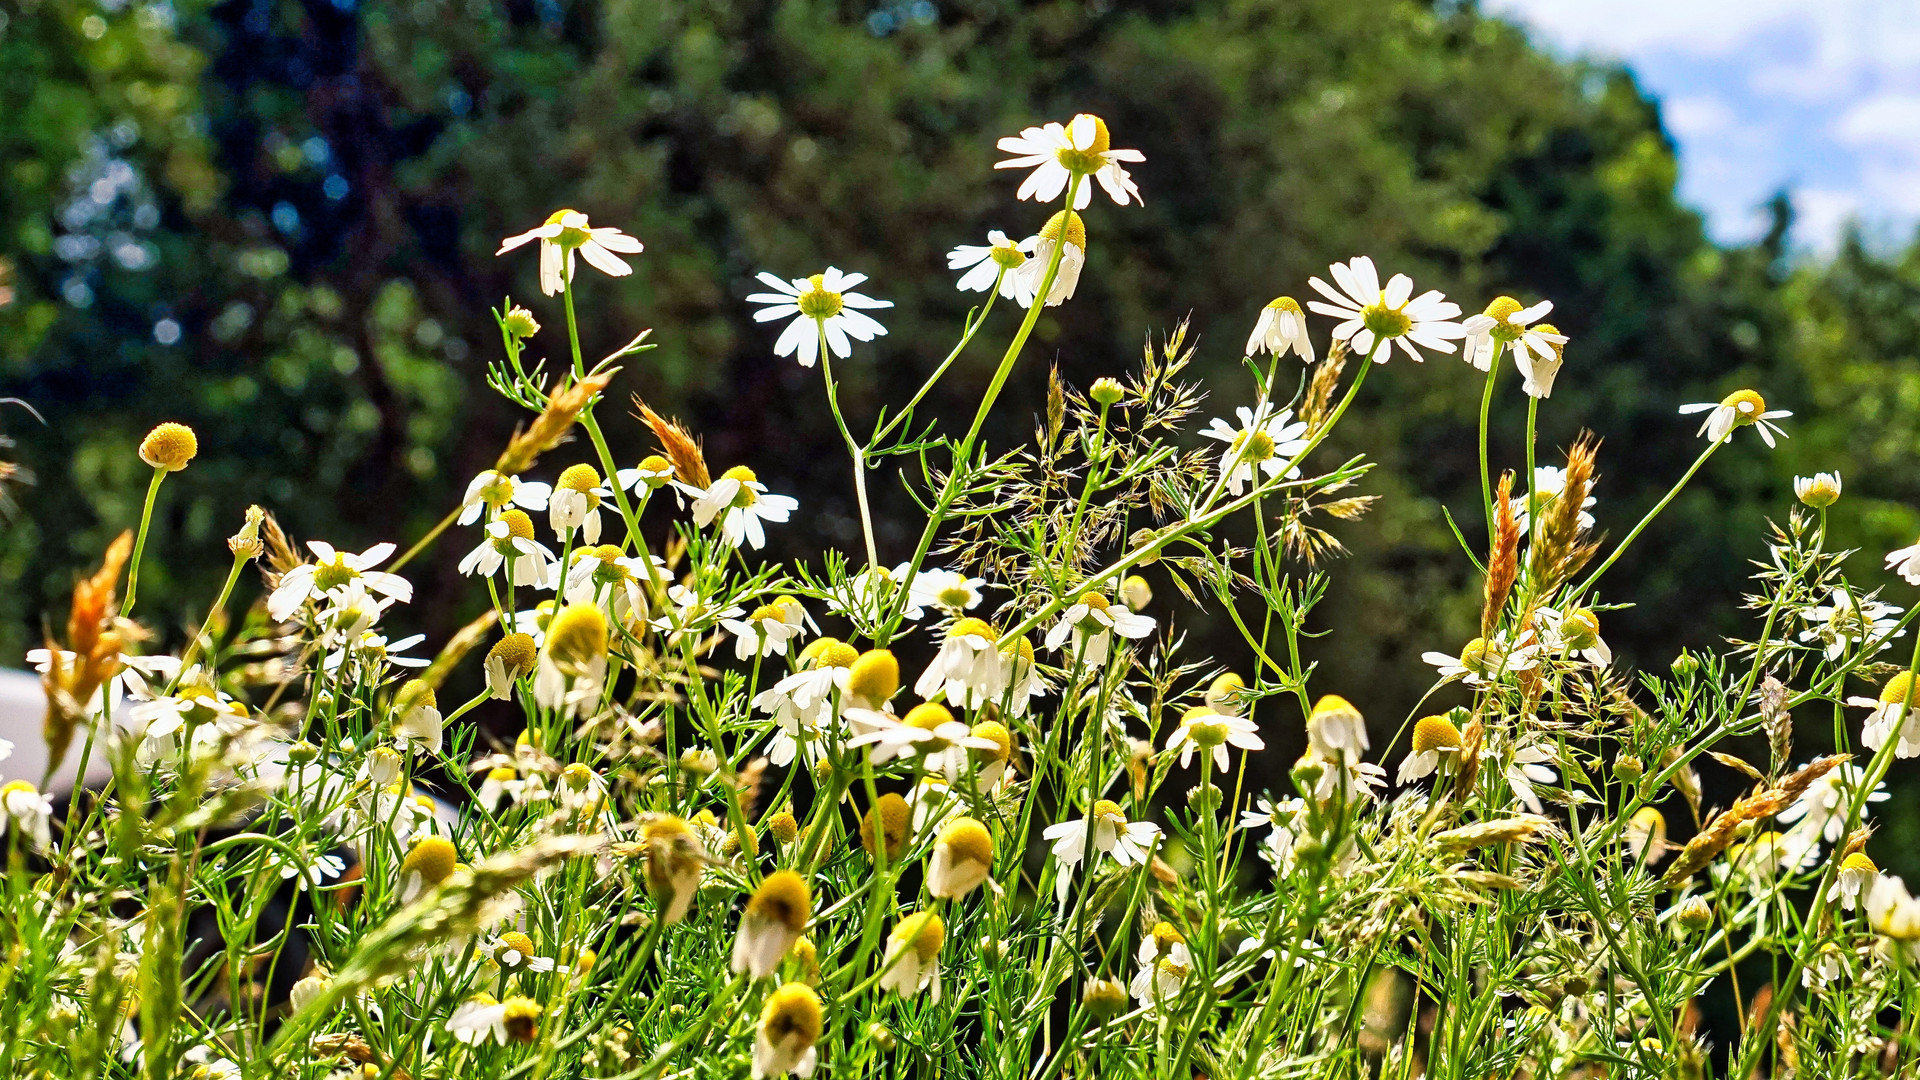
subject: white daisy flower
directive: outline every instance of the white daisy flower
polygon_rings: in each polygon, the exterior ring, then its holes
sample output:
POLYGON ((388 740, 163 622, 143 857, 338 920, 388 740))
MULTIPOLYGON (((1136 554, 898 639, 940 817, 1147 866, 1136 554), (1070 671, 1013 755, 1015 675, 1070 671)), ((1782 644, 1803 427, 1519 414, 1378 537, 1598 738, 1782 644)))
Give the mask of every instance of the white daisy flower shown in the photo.
POLYGON ((1250 357, 1261 351, 1266 351, 1277 358, 1292 352, 1298 355, 1303 362, 1310 364, 1316 360, 1315 350, 1307 330, 1303 312, 1298 302, 1288 295, 1276 298, 1263 308, 1247 342, 1245 354, 1250 357))
POLYGON ((802 633, 803 625, 790 620, 790 612, 798 608, 797 600, 788 605, 776 601, 757 608, 743 618, 723 620, 721 626, 730 633, 734 634, 736 659, 744 662, 753 658, 774 655, 786 656, 787 643, 802 633))
POLYGON ((1750 389, 1741 389, 1717 403, 1693 403, 1681 406, 1678 411, 1681 415, 1708 414, 1697 434, 1705 436, 1712 442, 1717 443, 1726 438, 1738 427, 1752 425, 1769 448, 1776 446, 1774 435, 1786 438, 1787 433, 1772 421, 1793 416, 1788 410, 1768 411, 1761 395, 1750 389))
POLYGON ((1910 895, 1900 877, 1882 874, 1875 878, 1867 893, 1865 907, 1869 923, 1877 933, 1884 935, 1903 945, 1912 958, 1920 960, 1920 901, 1910 895))
POLYGON ((601 502, 603 495, 611 496, 611 490, 604 487, 596 470, 591 465, 575 464, 562 472, 549 499, 549 522, 555 534, 564 541, 573 531, 578 530, 582 544, 598 545, 601 533, 601 502))
POLYGON ((969 749, 996 751, 1000 747, 990 739, 973 736, 969 727, 944 706, 936 703, 924 703, 909 711, 904 718, 897 719, 886 713, 862 709, 849 709, 845 715, 859 733, 847 741, 848 748, 871 746, 869 753, 873 764, 880 765, 897 758, 919 756, 923 770, 944 776, 949 784, 956 783, 966 769, 969 749))
POLYGON ((768 272, 760 272, 756 278, 775 292, 749 294, 747 302, 769 305, 754 313, 756 323, 792 317, 775 343, 775 357, 794 355, 802 367, 812 368, 817 361, 820 336, 824 328, 825 338, 834 355, 846 359, 851 353, 850 339, 865 342, 886 334, 886 328, 862 311, 892 307, 892 302, 876 300, 849 290, 867 280, 867 275, 845 273, 832 266, 822 273, 788 282, 768 272))
POLYGON ((1885 560, 1885 569, 1896 573, 1910 585, 1920 585, 1920 541, 1916 544, 1889 552, 1885 560))
MULTIPOLYGON (((1033 169, 1018 189, 1017 198, 1045 203, 1058 198, 1075 175, 1094 178, 1118 206, 1141 201, 1140 192, 1120 162, 1144 162, 1144 156, 1137 150, 1112 148, 1108 128, 1101 118, 1085 113, 1076 115, 1067 126, 1054 122, 1024 129, 1018 136, 1003 137, 996 144, 1001 151, 1017 156, 996 163, 995 169, 1033 169)), ((1076 192, 1074 210, 1085 209, 1091 201, 1091 184, 1081 184, 1076 192)))
POLYGON ((949 628, 937 654, 916 682, 913 692, 930 702, 943 693, 946 701, 959 708, 972 710, 999 699, 1006 688, 1007 674, 1004 658, 997 648, 997 635, 992 626, 981 619, 969 617, 958 620, 949 628))
POLYGON ((487 770, 477 794, 477 800, 489 813, 497 814, 503 801, 515 806, 551 800, 552 792, 541 773, 529 773, 524 776, 512 765, 497 765, 487 770))
POLYGON ((657 629, 664 631, 694 632, 709 629, 726 620, 737 618, 744 613, 744 609, 734 606, 720 606, 717 601, 700 595, 696 590, 685 585, 676 584, 668 588, 668 597, 675 606, 674 612, 654 619, 651 624, 657 629))
POLYGON ((916 573, 910 587, 910 603, 914 608, 935 607, 956 615, 975 608, 982 602, 985 583, 983 578, 971 577, 954 570, 935 568, 916 573))
POLYGON ((1598 669, 1604 670, 1610 666, 1613 658, 1611 648, 1600 635, 1600 625, 1597 615, 1588 608, 1577 608, 1563 615, 1555 609, 1542 607, 1537 613, 1541 627, 1541 647, 1550 652, 1564 651, 1581 658, 1598 669))
POLYGON ((1311 752, 1328 761, 1344 760, 1359 762, 1371 745, 1364 719, 1357 709, 1344 697, 1329 694, 1322 697, 1313 706, 1307 724, 1311 752))
POLYGON ((752 704, 756 710, 772 714, 777 727, 768 745, 767 756, 773 764, 784 767, 793 761, 799 740, 805 734, 811 744, 824 723, 833 720, 832 695, 846 689, 852 663, 858 656, 858 651, 836 639, 823 638, 814 642, 801 656, 801 668, 755 696, 752 704))
POLYGON ((902 918, 890 934, 883 959, 883 970, 878 982, 880 989, 909 997, 930 986, 932 1002, 938 1002, 941 994, 939 957, 945 934, 944 922, 936 912, 928 911, 908 915, 902 918))
MULTIPOLYGON (((1545 515, 1556 500, 1564 494, 1566 483, 1566 469, 1553 466, 1537 466, 1534 473, 1532 500, 1545 515)), ((1530 535, 1529 495, 1521 494, 1511 498, 1510 505, 1522 536, 1530 535)), ((1583 499, 1577 521, 1579 531, 1591 530, 1595 523, 1589 511, 1598 501, 1591 493, 1583 499)))
POLYGON ((762 522, 785 523, 799 503, 789 496, 770 494, 751 469, 744 466, 736 466, 729 469, 708 488, 703 490, 687 485, 676 485, 694 498, 692 510, 695 523, 704 528, 720 517, 722 539, 729 545, 737 547, 744 541, 757 550, 765 546, 765 533, 762 522))
POLYGON ((823 1015, 817 993, 805 982, 788 982, 772 992, 763 1006, 756 1031, 751 1070, 752 1080, 760 1080, 792 1074, 805 1080, 813 1076, 819 1059, 815 1043, 823 1030, 823 1015))
POLYGON ((1261 841, 1260 854, 1274 867, 1284 869, 1290 865, 1293 846, 1297 838, 1295 826, 1306 807, 1305 801, 1297 797, 1289 797, 1277 803, 1266 797, 1260 797, 1252 809, 1242 811, 1239 824, 1242 829, 1267 829, 1269 834, 1261 841))
MULTIPOLYGON (((622 489, 638 492, 641 485, 656 490, 673 479, 674 471, 670 461, 659 455, 649 455, 634 468, 618 469, 614 482, 622 489)), ((609 497, 612 493, 610 489, 603 493, 609 497)))
MULTIPOLYGON (((1534 785, 1556 783, 1559 778, 1549 764, 1554 761, 1554 750, 1543 744, 1532 744, 1521 747, 1515 751, 1510 762, 1503 771, 1504 777, 1517 798, 1534 814, 1543 813, 1543 806, 1534 785)), ((1482 751, 1482 759, 1486 760, 1494 751, 1482 751)))
MULTIPOLYGON (((563 592, 565 603, 585 603, 597 605, 615 622, 624 623, 630 618, 644 618, 648 610, 645 587, 648 574, 647 563, 636 557, 625 556, 620 545, 608 545, 576 550, 569 568, 563 592)), ((522 625, 521 615, 532 614, 534 618, 524 620, 537 644, 543 634, 533 625, 540 620, 538 610, 532 613, 516 613, 512 622, 515 627, 522 625)), ((666 565, 659 556, 649 556, 655 571, 666 571, 666 565)), ((545 614, 549 619, 552 613, 550 608, 545 614)))
MULTIPOLYGON (((1278 476, 1285 465, 1307 449, 1308 442, 1304 437, 1308 427, 1307 423, 1294 421, 1290 410, 1282 408, 1276 415, 1263 415, 1266 405, 1262 402, 1262 416, 1243 406, 1236 410, 1241 423, 1237 429, 1218 416, 1201 435, 1228 443, 1221 456, 1220 468, 1232 495, 1239 497, 1245 484, 1255 479, 1256 469, 1270 478, 1278 476)), ((1300 475, 1296 467, 1287 474, 1290 478, 1300 475)))
POLYGON ((1045 306, 1056 306, 1073 297, 1085 263, 1087 236, 1084 224, 1078 214, 1062 211, 1049 219, 1039 234, 1022 241, 1021 248, 1030 253, 1030 258, 1013 273, 1020 277, 1020 299, 1022 306, 1030 308, 1045 281, 1045 275, 1052 262, 1056 245, 1064 242, 1054 280, 1045 297, 1045 306))
POLYGON ((1845 700, 1848 705, 1873 709, 1863 724, 1861 743, 1877 753, 1890 738, 1897 738, 1896 757, 1903 758, 1920 756, 1920 708, 1909 708, 1908 699, 1912 698, 1915 705, 1920 705, 1920 692, 1915 692, 1911 675, 1903 670, 1887 681, 1878 698, 1852 697, 1845 700))
POLYGON ((1230 767, 1229 745, 1245 751, 1263 750, 1265 746, 1253 721, 1245 717, 1222 714, 1205 705, 1188 708, 1166 744, 1167 753, 1178 751, 1181 768, 1189 767, 1196 750, 1211 754, 1215 768, 1224 772, 1230 767))
POLYGON ((1423 361, 1420 347, 1448 353, 1455 351, 1451 340, 1463 337, 1467 331, 1454 320, 1460 313, 1458 305, 1447 301, 1439 291, 1429 291, 1414 298, 1412 280, 1404 274, 1396 274, 1382 289, 1372 260, 1360 255, 1347 263, 1334 263, 1329 269, 1339 289, 1314 276, 1309 283, 1332 303, 1311 300, 1307 306, 1315 312, 1342 320, 1332 332, 1336 340, 1346 341, 1353 352, 1361 356, 1372 354, 1376 363, 1386 363, 1395 340, 1410 360, 1423 361), (1374 355, 1376 341, 1387 343, 1374 355))
POLYGON ((756 980, 769 977, 804 933, 811 916, 811 894, 805 878, 791 870, 778 870, 764 878, 750 898, 742 915, 730 961, 730 968, 736 974, 746 974, 756 980))
POLYGON ((1111 800, 1097 800, 1085 818, 1068 820, 1048 826, 1042 835, 1052 842, 1052 853, 1060 864, 1057 887, 1058 896, 1063 900, 1070 888, 1072 876, 1087 855, 1087 844, 1091 841, 1095 860, 1101 854, 1108 854, 1119 866, 1128 867, 1146 864, 1160 835, 1160 827, 1150 822, 1129 822, 1119 805, 1111 800))
POLYGON ((1794 487, 1796 496, 1802 503, 1815 508, 1831 507, 1840 498, 1843 488, 1841 475, 1837 472, 1819 472, 1810 477, 1795 476, 1794 487))
POLYGON ((329 591, 359 580, 370 590, 402 603, 410 602, 413 590, 411 584, 399 575, 373 570, 397 550, 393 543, 377 544, 358 554, 337 551, 331 545, 321 541, 309 541, 307 545, 316 557, 317 562, 301 564, 287 571, 268 599, 268 614, 277 621, 285 621, 306 601, 323 599, 329 591))
POLYGON ((539 512, 548 509, 552 488, 544 482, 526 481, 491 470, 486 470, 476 475, 464 493, 461 513, 457 520, 460 525, 469 525, 480 519, 483 510, 498 513, 513 506, 529 512, 539 512))
POLYGON ((503 240, 495 256, 502 255, 536 239, 540 241, 540 275, 542 292, 549 297, 560 294, 574 275, 576 254, 591 265, 612 277, 623 277, 632 274, 632 267, 618 256, 640 254, 644 248, 640 241, 612 227, 591 228, 587 215, 567 208, 552 213, 541 226, 503 240))
POLYGON ((556 585, 556 558, 552 551, 534 539, 534 530, 530 519, 523 511, 509 510, 485 526, 486 538, 463 558, 457 567, 462 574, 490 577, 506 565, 510 583, 515 586, 530 586, 544 589, 556 585))
POLYGON ((52 845, 50 828, 53 812, 51 801, 30 782, 23 780, 13 780, 0 787, 0 833, 8 827, 31 839, 37 849, 46 850, 52 845))
POLYGON ((1552 302, 1544 300, 1530 307, 1523 307, 1509 296, 1499 296, 1483 312, 1469 317, 1461 322, 1465 333, 1462 358, 1482 372, 1490 372, 1495 343, 1513 345, 1516 363, 1520 363, 1523 354, 1535 360, 1558 365, 1558 346, 1563 346, 1568 339, 1549 325, 1533 326, 1553 309, 1552 302))
POLYGON ((358 579, 333 589, 325 595, 326 605, 317 612, 314 619, 321 647, 330 650, 327 670, 333 670, 345 656, 347 650, 365 636, 394 602, 390 599, 373 597, 365 588, 358 579))
POLYGON ((955 284, 959 290, 981 292, 992 290, 999 281, 998 293, 1003 298, 1017 301, 1023 307, 1031 307, 1032 294, 1024 289, 1024 277, 1017 272, 1029 257, 1020 245, 997 229, 988 234, 989 246, 960 245, 950 251, 947 257, 949 270, 967 269, 955 284))
POLYGON ((556 970, 556 962, 551 958, 537 955, 534 943, 528 935, 520 931, 510 931, 481 943, 480 949, 483 954, 493 960, 501 968, 532 973, 546 973, 556 970))
POLYGON ((1462 748, 1461 733, 1455 724, 1445 716, 1431 715, 1417 720, 1412 734, 1411 749, 1399 768, 1395 783, 1402 786, 1435 773, 1443 756, 1458 754, 1462 748))
POLYGON ((1802 609, 1800 616, 1813 625, 1797 634, 1801 641, 1822 646, 1829 660, 1839 660, 1849 649, 1869 641, 1875 642, 1874 653, 1890 647, 1892 639, 1905 636, 1906 630, 1900 627, 1898 617, 1904 609, 1878 601, 1872 595, 1856 601, 1848 590, 1835 588, 1828 604, 1802 609))
POLYGON ((1827 898, 1829 902, 1839 902, 1845 911, 1853 911, 1878 877, 1878 866, 1862 851, 1855 851, 1844 858, 1834 884, 1828 891, 1827 898))
POLYGON ((1667 828, 1664 816, 1656 807, 1643 806, 1632 815, 1624 829, 1624 839, 1630 856, 1637 861, 1644 859, 1650 862, 1657 862, 1664 856, 1667 846, 1666 840, 1667 828))
POLYGON ((424 635, 416 634, 391 642, 383 635, 370 631, 363 631, 358 637, 337 650, 326 655, 323 661, 323 669, 333 671, 349 658, 356 660, 368 673, 382 673, 387 665, 417 670, 431 665, 430 659, 405 655, 406 651, 424 642, 424 635))
MULTIPOLYGON (((1144 1006, 1151 1005, 1158 989, 1164 987, 1165 983, 1155 983, 1160 961, 1165 960, 1183 969, 1191 966, 1191 954, 1186 939, 1170 923, 1162 921, 1155 924, 1143 938, 1136 954, 1136 959, 1142 966, 1129 985, 1129 992, 1144 1006)), ((1178 992, 1178 982, 1173 985, 1174 994, 1178 992)))
POLYGON ((1033 698, 1043 696, 1050 688, 1039 672, 1035 652, 1030 640, 1025 635, 1001 647, 1008 683, 1001 701, 1008 715, 1017 718, 1027 715, 1033 698))
POLYGON ((446 1028, 456 1041, 469 1045, 477 1045, 492 1041, 504 1045, 508 1038, 504 1024, 506 1007, 484 992, 458 1005, 446 1021, 446 1028))
POLYGON ((1480 638, 1472 639, 1457 657, 1436 651, 1422 653, 1422 660, 1437 667, 1443 682, 1461 678, 1469 686, 1484 685, 1492 678, 1502 673, 1513 673, 1528 670, 1536 665, 1539 646, 1531 643, 1516 647, 1509 643, 1506 633, 1502 630, 1491 640, 1480 638))
POLYGON ((1191 972, 1190 964, 1163 957, 1142 970, 1130 987, 1142 1008, 1152 1008, 1156 1001, 1171 1002, 1177 998, 1191 972))
POLYGON ((1135 614, 1123 604, 1112 603, 1103 594, 1091 592, 1084 595, 1065 611, 1048 633, 1046 639, 1047 648, 1057 649, 1069 644, 1068 654, 1076 664, 1097 667, 1106 663, 1114 634, 1129 639, 1142 639, 1153 632, 1155 621, 1152 617, 1135 614))
MULTIPOLYGON (((117 716, 122 698, 129 694, 142 698, 150 698, 149 680, 165 684, 174 680, 180 673, 180 659, 169 655, 137 656, 121 653, 116 656, 116 672, 102 688, 102 693, 83 703, 90 717, 99 717, 109 705, 117 716)), ((78 659, 77 654, 67 650, 36 648, 27 652, 23 659, 44 677, 52 670, 56 656, 62 670, 70 670, 78 659)), ((0 761, 11 753, 12 743, 1 739, 0 761)))

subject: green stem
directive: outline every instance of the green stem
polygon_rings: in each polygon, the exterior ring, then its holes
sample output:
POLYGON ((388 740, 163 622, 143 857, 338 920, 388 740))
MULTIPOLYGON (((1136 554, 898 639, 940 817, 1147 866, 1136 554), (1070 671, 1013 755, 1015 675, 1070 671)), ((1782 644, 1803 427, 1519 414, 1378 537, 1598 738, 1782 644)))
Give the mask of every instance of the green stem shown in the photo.
POLYGON ((1652 520, 1667 507, 1718 448, 1726 442, 1724 438, 1710 444, 1695 460, 1686 472, 1656 505, 1643 517, 1605 560, 1577 587, 1569 595, 1566 607, 1571 608, 1621 556, 1652 520))
POLYGON ((831 372, 832 354, 825 329, 825 319, 816 317, 820 355, 830 410, 849 450, 853 462, 855 489, 869 565, 878 568, 879 562, 865 480, 866 465, 863 450, 850 433, 837 399, 837 385, 831 372))
POLYGON ((120 610, 121 617, 129 616, 133 608, 137 591, 138 578, 153 511, 159 489, 169 471, 163 467, 156 467, 146 496, 143 511, 129 568, 126 599, 120 610))
POLYGON ((397 572, 429 546, 455 521, 464 507, 456 504, 440 521, 388 567, 389 572, 397 572))
POLYGON ((1489 463, 1488 442, 1490 407, 1499 367, 1499 358, 1504 344, 1495 339, 1492 343, 1493 351, 1487 374, 1479 416, 1478 444, 1480 473, 1489 537, 1493 535, 1496 509, 1493 505, 1489 463))

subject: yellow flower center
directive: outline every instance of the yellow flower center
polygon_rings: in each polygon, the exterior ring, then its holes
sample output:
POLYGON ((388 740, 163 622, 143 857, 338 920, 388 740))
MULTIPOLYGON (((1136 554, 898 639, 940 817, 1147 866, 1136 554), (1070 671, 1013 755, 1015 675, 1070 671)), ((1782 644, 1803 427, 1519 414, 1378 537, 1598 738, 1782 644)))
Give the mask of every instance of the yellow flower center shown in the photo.
POLYGON ((529 936, 519 931, 510 931, 501 935, 499 939, 499 953, 510 951, 517 953, 520 961, 524 961, 535 956, 535 946, 529 936))
POLYGON ((489 659, 499 658, 510 677, 520 675, 531 671, 535 665, 537 650, 532 638, 524 633, 509 633, 493 645, 489 652, 489 659))
POLYGON ((1516 340, 1520 335, 1522 329, 1508 322, 1511 317, 1522 310, 1524 306, 1510 296, 1500 295, 1490 302, 1484 310, 1484 314, 1494 319, 1495 323, 1490 332, 1495 340, 1506 343, 1516 340))
POLYGON ((936 703, 923 703, 910 710, 902 720, 908 726, 931 732, 945 724, 954 722, 954 717, 951 711, 943 705, 936 703))
POLYGON ((1444 716, 1432 715, 1423 718, 1416 722, 1412 738, 1412 750, 1417 754, 1447 750, 1458 750, 1461 746, 1461 736, 1456 726, 1444 716))
POLYGON ((1266 306, 1274 310, 1291 313, 1300 316, 1304 315, 1300 304, 1293 298, 1289 296, 1278 296, 1266 306))
POLYGON ((1752 389, 1743 389, 1734 392, 1723 399, 1720 406, 1733 409, 1735 416, 1735 426, 1743 426, 1752 423, 1766 411, 1766 405, 1763 397, 1752 389))
POLYGON ((760 1019, 760 1028, 769 1042, 775 1044, 796 1044, 800 1047, 810 1047, 818 1040, 823 1028, 823 1013, 817 993, 805 982, 790 982, 782 985, 767 997, 760 1019))
POLYGON ((511 509, 502 513, 496 520, 506 525, 507 535, 496 540, 495 547, 501 554, 510 558, 520 554, 512 541, 516 539, 532 540, 535 536, 535 530, 530 517, 523 510, 511 509))
POLYGON ((532 1043, 537 1036, 539 1020, 544 1008, 537 1002, 522 996, 515 996, 507 999, 503 1004, 502 1027, 510 1038, 520 1043, 532 1043))
POLYGON ((1206 750, 1224 744, 1229 733, 1227 719, 1209 707, 1203 705, 1189 708, 1183 716, 1181 723, 1187 729, 1189 737, 1197 745, 1206 750))
POLYGON ((1852 871, 1871 875, 1878 873, 1878 868, 1872 859, 1863 852, 1857 851, 1846 856, 1841 867, 1842 871, 1852 871))
POLYGON ((992 249, 990 257, 996 264, 1005 269, 1014 269, 1019 267, 1027 261, 1028 256, 1011 241, 1007 243, 995 245, 992 249))
POLYGON ((969 862, 990 866, 993 860, 993 841, 990 833, 980 821, 970 817, 959 817, 948 823, 941 831, 937 843, 948 850, 954 861, 964 863, 969 862))
POLYGON ((1040 234, 1043 239, 1058 242, 1064 236, 1067 243, 1085 252, 1087 244, 1087 236, 1084 223, 1077 213, 1063 210, 1053 215, 1043 227, 1040 234))
POLYGON ((1365 307, 1360 314, 1363 325, 1381 339, 1388 339, 1403 336, 1412 329, 1412 319, 1400 308, 1389 308, 1381 301, 1365 307))
POLYGON ((618 561, 625 555, 620 545, 606 544, 587 550, 598 561, 593 573, 593 580, 598 584, 604 585, 617 584, 627 581, 631 576, 629 570, 618 561))
POLYGON ((731 505, 735 507, 751 507, 757 500, 757 494, 751 485, 757 482, 757 475, 747 466, 735 466, 725 471, 721 479, 733 479, 740 483, 731 505))
POLYGON ((1173 945, 1186 943, 1184 936, 1170 923, 1163 921, 1156 923, 1151 930, 1150 935, 1155 945, 1156 955, 1165 955, 1173 945))
POLYGON ((1490 646, 1486 639, 1475 637, 1463 648, 1459 658, 1461 666, 1472 672, 1480 673, 1485 671, 1488 663, 1490 646))
POLYGON ((1243 431, 1236 435, 1230 447, 1228 455, 1229 459, 1247 463, 1258 463, 1268 461, 1274 457, 1276 450, 1275 441, 1265 429, 1255 429, 1250 431, 1243 431))
POLYGON ((937 913, 929 911, 915 914, 902 919, 891 935, 892 940, 912 949, 923 964, 929 963, 937 957, 943 945, 945 933, 944 920, 937 913))
POLYGON ((418 708, 437 708, 437 695, 433 686, 421 679, 412 679, 403 684, 395 697, 395 706, 403 712, 418 708))
POLYGON ((824 275, 816 274, 809 277, 810 288, 798 296, 796 302, 802 315, 816 320, 830 318, 839 314, 844 307, 841 293, 826 290, 823 285, 824 275))
MULTIPOLYGON (((584 227, 566 226, 554 240, 548 242, 554 243, 564 248, 576 248, 591 238, 584 227)), ((568 208, 562 208, 554 212, 545 220, 544 225, 560 225, 569 215, 576 215, 578 212, 568 208)), ((580 215, 583 225, 585 221, 585 215, 580 215)))
POLYGON ((1091 174, 1106 166, 1108 161, 1107 154, 1111 147, 1110 133, 1104 120, 1096 116, 1090 116, 1094 125, 1095 133, 1090 145, 1085 148, 1066 147, 1056 151, 1056 160, 1071 172, 1083 176, 1091 174))
POLYGON ((957 621, 947 633, 948 639, 970 636, 980 637, 992 642, 997 636, 991 624, 979 618, 967 617, 957 621))
POLYGON ((429 835, 415 843, 404 858, 401 869, 402 874, 416 873, 425 884, 438 884, 446 879, 453 871, 457 858, 457 853, 452 841, 437 835, 429 835))
POLYGON ((859 653, 854 647, 834 638, 823 637, 805 647, 799 658, 801 667, 806 667, 810 661, 813 667, 849 668, 859 659, 859 653))
POLYGON ((1127 818, 1117 803, 1111 800, 1101 799, 1095 802, 1089 816, 1096 820, 1109 822, 1117 826, 1126 826, 1127 818))
POLYGON ((905 851, 910 821, 910 808, 903 797, 895 793, 888 793, 881 796, 863 819, 861 826, 861 845, 870 855, 877 853, 879 845, 883 840, 888 861, 897 860, 905 851))
POLYGON ((608 648, 608 631, 605 618, 599 608, 589 604, 569 604, 555 616, 548 632, 548 650, 555 660, 563 664, 582 665, 605 656, 608 648))
POLYGON ((1600 626, 1597 616, 1589 609, 1581 608, 1569 613, 1562 624, 1562 634, 1568 648, 1578 650, 1593 648, 1599 641, 1600 626))
POLYGON ((811 896, 807 883, 799 874, 789 870, 781 870, 767 876, 747 903, 747 912, 749 916, 777 923, 793 934, 802 933, 811 915, 811 896))
POLYGON ((182 470, 197 453, 197 437, 189 426, 173 422, 165 422, 153 428, 143 439, 139 448, 139 454, 143 461, 155 468, 174 472, 182 470))
POLYGON ((1006 726, 997 721, 988 720, 975 724, 969 734, 974 737, 987 740, 995 744, 994 749, 972 748, 969 753, 979 762, 985 763, 1006 761, 1010 758, 1012 751, 1012 734, 1006 726))
POLYGON ((327 592, 347 584, 359 576, 359 572, 346 564, 345 555, 337 552, 333 560, 316 564, 314 575, 314 586, 322 592, 327 592))
POLYGON ((1915 692, 1913 675, 1908 672, 1900 672, 1892 677, 1884 686, 1879 696, 1881 703, 1888 705, 1905 705, 1910 703, 1910 699, 1915 702, 1920 702, 1920 693, 1915 692))
POLYGON ((899 667, 897 659, 889 650, 877 649, 862 654, 852 663, 848 681, 848 691, 876 705, 892 697, 899 687, 899 667))

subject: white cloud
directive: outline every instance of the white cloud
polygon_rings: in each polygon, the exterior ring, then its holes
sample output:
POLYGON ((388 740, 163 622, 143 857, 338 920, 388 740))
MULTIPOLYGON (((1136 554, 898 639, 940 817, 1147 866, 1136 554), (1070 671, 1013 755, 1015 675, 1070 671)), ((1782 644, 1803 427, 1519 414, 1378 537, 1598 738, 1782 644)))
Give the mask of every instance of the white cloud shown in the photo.
POLYGON ((1681 145, 1683 196, 1707 210, 1714 233, 1728 240, 1752 236, 1751 208, 1778 187, 1791 187, 1800 210, 1799 238, 1824 248, 1849 217, 1879 228, 1904 229, 1920 216, 1920 9, 1913 0, 1487 0, 1488 8, 1528 25, 1542 42, 1559 51, 1617 58, 1631 65, 1650 93, 1663 99, 1663 117, 1681 145))
POLYGON ((1668 127, 1676 134, 1683 138, 1695 137, 1719 133, 1733 126, 1736 121, 1734 110, 1720 97, 1708 95, 1695 95, 1670 99, 1662 104, 1662 113, 1668 127))

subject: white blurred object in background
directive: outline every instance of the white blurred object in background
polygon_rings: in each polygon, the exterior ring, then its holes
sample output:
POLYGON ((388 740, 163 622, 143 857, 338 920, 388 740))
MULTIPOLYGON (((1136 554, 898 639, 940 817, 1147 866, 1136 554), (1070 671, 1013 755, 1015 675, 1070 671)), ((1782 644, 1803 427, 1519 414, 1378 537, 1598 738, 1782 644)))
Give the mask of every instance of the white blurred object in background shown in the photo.
MULTIPOLYGON (((0 738, 13 743, 12 753, 4 760, 0 760, 0 780, 24 779, 39 786, 46 775, 47 755, 42 729, 47 701, 39 677, 33 673, 0 669, 0 738)), ((58 773, 44 786, 51 791, 69 791, 85 747, 85 732, 77 732, 58 773)), ((97 743, 87 767, 87 783, 94 785, 102 783, 112 773, 97 743)))

